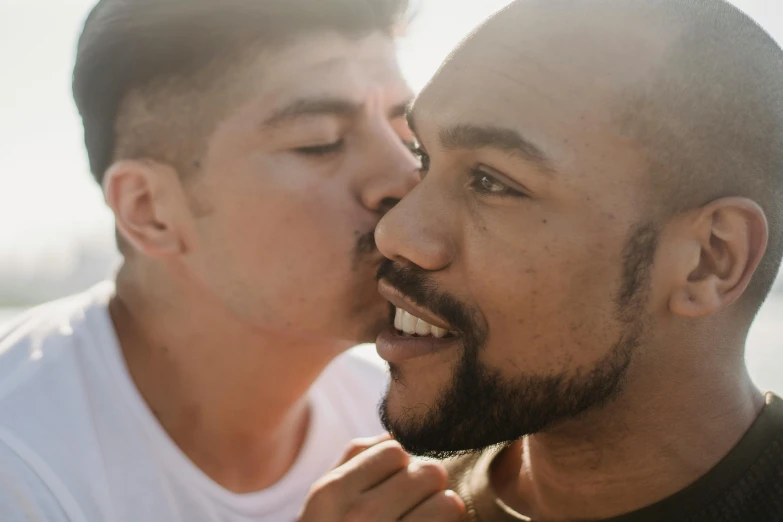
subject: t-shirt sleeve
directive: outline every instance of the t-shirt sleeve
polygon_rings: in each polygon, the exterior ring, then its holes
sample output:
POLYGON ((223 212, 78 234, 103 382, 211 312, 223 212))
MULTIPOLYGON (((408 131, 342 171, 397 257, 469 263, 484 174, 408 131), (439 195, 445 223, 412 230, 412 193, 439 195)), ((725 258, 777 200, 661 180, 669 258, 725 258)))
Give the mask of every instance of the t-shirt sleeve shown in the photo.
POLYGON ((31 469, 29 465, 0 442, 0 521, 5 522, 79 522, 68 516, 58 500, 43 480, 31 469))

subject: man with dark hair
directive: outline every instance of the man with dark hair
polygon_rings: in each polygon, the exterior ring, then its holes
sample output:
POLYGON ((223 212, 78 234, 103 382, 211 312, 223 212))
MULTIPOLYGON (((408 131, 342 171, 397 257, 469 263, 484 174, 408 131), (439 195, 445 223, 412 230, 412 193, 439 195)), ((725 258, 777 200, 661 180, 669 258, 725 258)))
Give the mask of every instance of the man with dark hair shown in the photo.
MULTIPOLYGON (((344 351, 361 341, 371 341, 388 322, 388 306, 378 294, 374 277, 381 260, 372 235, 379 218, 420 180, 404 114, 411 95, 395 60, 394 35, 406 16, 404 0, 101 0, 88 18, 79 45, 73 81, 75 100, 83 119, 90 166, 113 212, 124 262, 114 283, 100 285, 84 294, 32 310, 0 334, 0 521, 98 522, 282 522, 295 520, 310 486, 333 466, 350 439, 382 433, 376 410, 387 378, 383 370, 344 351)), ((395 483, 409 493, 396 506, 412 520, 429 520, 427 498, 447 502, 445 470, 435 463, 406 467, 406 456, 394 442, 384 442, 385 454, 400 464, 395 483)))
POLYGON ((379 270, 379 289, 396 308, 395 326, 380 335, 376 348, 391 365, 392 383, 382 410, 386 425, 403 447, 416 454, 448 458, 452 485, 468 507, 467 521, 493 522, 526 520, 696 521, 783 521, 783 400, 755 389, 744 363, 744 346, 749 328, 776 275, 783 250, 783 52, 763 30, 724 0, 519 0, 489 20, 455 51, 414 105, 409 119, 421 146, 423 181, 380 222, 375 238, 387 261, 379 270))

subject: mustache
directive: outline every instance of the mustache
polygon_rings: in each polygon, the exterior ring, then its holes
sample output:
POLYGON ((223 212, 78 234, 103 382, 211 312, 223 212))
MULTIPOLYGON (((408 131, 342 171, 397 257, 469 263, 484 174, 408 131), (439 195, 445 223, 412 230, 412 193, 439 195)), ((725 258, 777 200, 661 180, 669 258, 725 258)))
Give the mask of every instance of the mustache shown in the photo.
POLYGON ((408 298, 417 305, 427 309, 443 319, 452 327, 476 345, 482 344, 486 336, 485 330, 479 326, 476 317, 478 315, 452 295, 439 289, 431 277, 422 269, 413 265, 403 265, 386 258, 380 265, 376 277, 377 281, 383 279, 394 288, 408 298))
POLYGON ((374 253, 377 249, 375 238, 375 233, 374 228, 368 232, 362 235, 357 239, 356 252, 358 257, 374 253))

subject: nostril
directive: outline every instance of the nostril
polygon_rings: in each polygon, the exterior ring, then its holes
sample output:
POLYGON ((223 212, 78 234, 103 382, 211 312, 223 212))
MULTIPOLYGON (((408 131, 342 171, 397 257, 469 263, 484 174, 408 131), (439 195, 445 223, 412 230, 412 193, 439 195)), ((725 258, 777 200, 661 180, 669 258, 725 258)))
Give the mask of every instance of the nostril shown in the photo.
POLYGON ((395 206, 399 203, 400 199, 396 198, 388 197, 381 200, 378 208, 379 212, 384 213, 384 214, 389 211, 395 206))

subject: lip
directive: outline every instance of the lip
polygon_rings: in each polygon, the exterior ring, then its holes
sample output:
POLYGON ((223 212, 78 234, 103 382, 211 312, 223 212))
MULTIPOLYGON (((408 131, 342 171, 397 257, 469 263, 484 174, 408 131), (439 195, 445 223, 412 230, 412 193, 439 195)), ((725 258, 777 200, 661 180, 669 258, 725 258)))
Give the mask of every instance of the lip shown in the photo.
POLYGON ((460 342, 460 337, 454 337, 436 338, 432 336, 420 337, 401 334, 392 326, 380 333, 376 341, 376 351, 381 358, 392 364, 398 364, 405 361, 425 356, 456 347, 460 342))
POLYGON ((387 282, 381 279, 378 284, 378 292, 393 305, 415 316, 436 327, 450 331, 455 330, 442 320, 427 310, 413 303, 405 296, 387 282))

